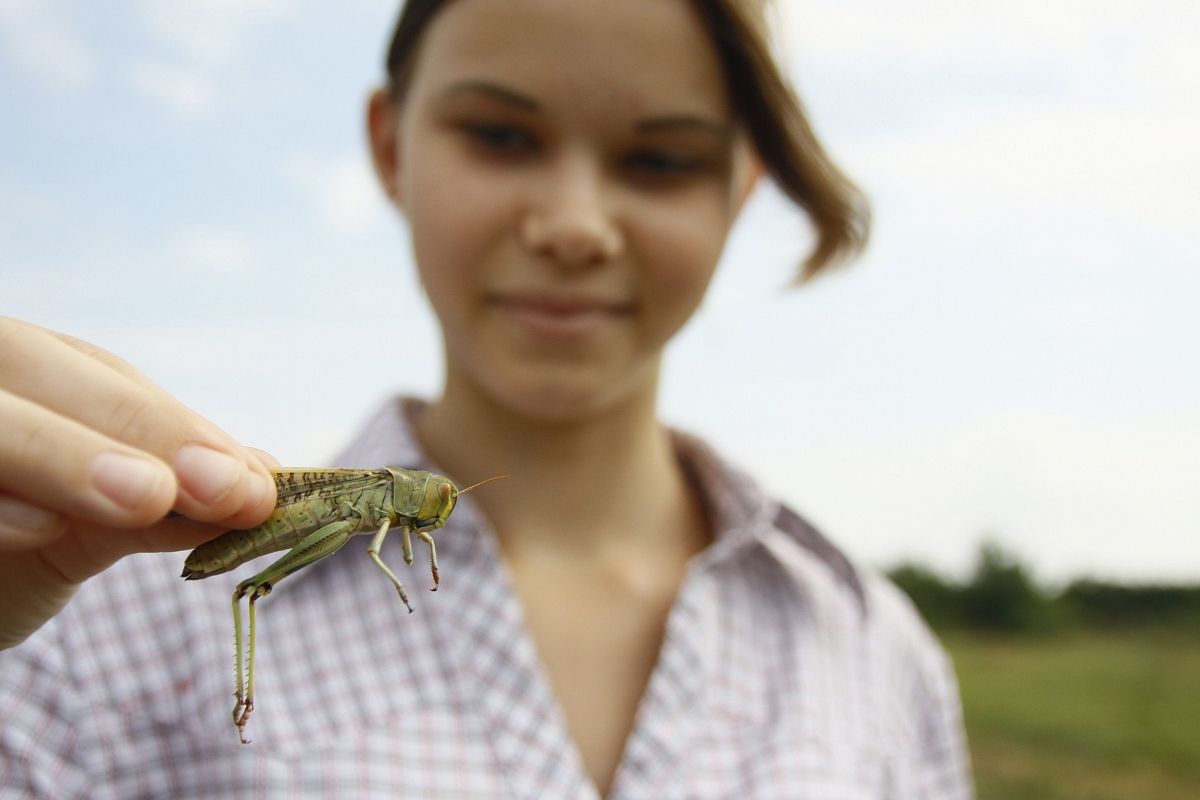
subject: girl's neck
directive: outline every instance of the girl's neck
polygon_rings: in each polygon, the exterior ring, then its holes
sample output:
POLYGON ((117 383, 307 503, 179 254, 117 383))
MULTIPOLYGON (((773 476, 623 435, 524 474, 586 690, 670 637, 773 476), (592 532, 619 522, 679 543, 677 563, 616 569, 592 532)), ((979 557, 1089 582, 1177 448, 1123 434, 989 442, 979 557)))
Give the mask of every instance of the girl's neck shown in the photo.
POLYGON ((588 554, 613 547, 662 546, 699 550, 707 539, 703 519, 672 448, 669 435, 656 419, 654 383, 604 411, 567 422, 529 419, 474 388, 449 381, 443 397, 430 405, 416 422, 419 438, 436 464, 461 481, 472 482, 502 473, 510 477, 475 498, 487 513, 504 548, 512 555, 530 547, 588 554))

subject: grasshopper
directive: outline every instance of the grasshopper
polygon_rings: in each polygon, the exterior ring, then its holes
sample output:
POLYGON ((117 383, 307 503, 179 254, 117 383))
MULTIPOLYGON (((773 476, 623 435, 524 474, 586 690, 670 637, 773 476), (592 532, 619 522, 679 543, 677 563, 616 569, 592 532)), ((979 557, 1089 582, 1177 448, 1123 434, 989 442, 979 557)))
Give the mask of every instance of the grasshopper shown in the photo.
POLYGON ((254 706, 255 600, 268 594, 281 579, 338 551, 353 535, 374 532, 367 554, 392 582, 410 613, 414 611, 402 583, 378 555, 391 526, 401 528, 404 562, 413 564, 412 535, 428 544, 434 592, 439 582, 436 548, 431 532, 443 526, 455 507, 458 496, 496 478, 459 490, 448 478, 426 471, 390 466, 374 470, 340 469, 272 469, 278 495, 277 506, 266 522, 250 530, 231 530, 195 548, 185 559, 182 577, 188 580, 202 579, 228 571, 261 555, 286 549, 290 551, 256 575, 239 583, 232 596, 236 655, 236 700, 232 715, 242 743, 248 743, 244 729, 254 706), (241 599, 248 596, 248 649, 244 648, 241 599))

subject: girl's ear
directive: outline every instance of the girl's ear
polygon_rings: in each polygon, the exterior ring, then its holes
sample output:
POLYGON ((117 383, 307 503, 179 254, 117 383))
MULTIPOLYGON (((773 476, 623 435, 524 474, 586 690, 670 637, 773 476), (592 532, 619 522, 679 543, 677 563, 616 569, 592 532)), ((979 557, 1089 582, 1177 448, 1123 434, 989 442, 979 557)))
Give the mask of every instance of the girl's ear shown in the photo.
POLYGON ((376 174, 386 195, 398 207, 403 211, 403 199, 400 192, 400 172, 401 166, 398 109, 385 90, 377 89, 369 97, 367 109, 367 130, 372 158, 376 174))
POLYGON ((735 204, 735 214, 739 214, 765 172, 762 161, 755 150, 745 144, 741 144, 742 151, 735 157, 735 185, 737 193, 735 204))

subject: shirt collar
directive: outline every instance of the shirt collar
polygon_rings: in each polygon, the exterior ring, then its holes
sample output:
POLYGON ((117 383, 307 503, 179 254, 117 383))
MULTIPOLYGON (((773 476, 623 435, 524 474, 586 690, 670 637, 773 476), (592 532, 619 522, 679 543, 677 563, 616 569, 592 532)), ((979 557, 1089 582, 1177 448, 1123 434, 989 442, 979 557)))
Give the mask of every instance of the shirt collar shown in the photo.
MULTIPOLYGON (((808 522, 767 494, 751 477, 719 456, 708 444, 692 434, 671 429, 670 436, 677 457, 702 504, 713 535, 713 542, 693 561, 693 568, 706 569, 755 551, 774 559, 799 557, 842 584, 865 612, 865 595, 856 569, 841 551, 808 522)), ((339 466, 375 469, 382 465, 397 465, 443 473, 422 448, 416 436, 414 421, 425 406, 424 400, 397 396, 380 407, 335 462, 339 466)), ((438 549, 445 554, 496 554, 496 546, 489 522, 472 497, 463 497, 438 538, 438 549)))
POLYGON ((697 436, 678 430, 671 430, 671 437, 677 457, 703 504, 713 536, 713 542, 700 557, 707 563, 715 563, 726 559, 761 541, 771 529, 777 505, 752 478, 717 454, 709 445, 697 436))
MULTIPOLYGON (((778 506, 749 476, 723 459, 699 437, 679 430, 670 430, 670 436, 677 458, 700 498, 713 533, 713 543, 702 556, 709 562, 721 561, 757 541, 772 529, 778 506)), ((424 401, 409 397, 395 397, 388 401, 370 417, 357 436, 335 461, 337 466, 375 469, 383 465, 396 465, 441 472, 423 449, 415 433, 414 420, 426 406, 424 401)), ((439 535, 439 548, 448 552, 463 546, 475 546, 488 526, 473 498, 463 497, 446 527, 453 536, 439 535)))

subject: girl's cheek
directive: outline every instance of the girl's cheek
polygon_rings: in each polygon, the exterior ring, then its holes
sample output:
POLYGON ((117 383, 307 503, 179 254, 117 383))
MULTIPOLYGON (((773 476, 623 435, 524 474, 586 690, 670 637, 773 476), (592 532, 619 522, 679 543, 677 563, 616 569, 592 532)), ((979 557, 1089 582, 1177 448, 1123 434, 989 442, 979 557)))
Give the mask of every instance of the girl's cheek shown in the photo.
POLYGON ((664 213, 660 225, 646 231, 640 240, 646 254, 646 261, 657 265, 655 282, 666 296, 688 296, 702 293, 710 280, 725 240, 724 232, 730 223, 727 216, 717 213, 711 202, 692 209, 664 213))
POLYGON ((416 187, 409 216, 413 247, 418 266, 431 292, 436 288, 464 289, 472 281, 495 236, 499 213, 479 187, 466 187, 451 179, 431 179, 416 187))

